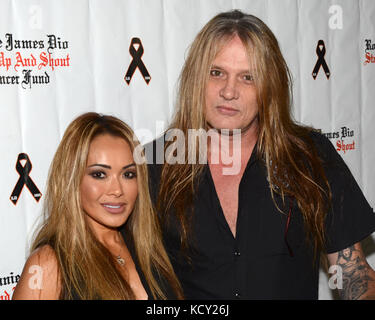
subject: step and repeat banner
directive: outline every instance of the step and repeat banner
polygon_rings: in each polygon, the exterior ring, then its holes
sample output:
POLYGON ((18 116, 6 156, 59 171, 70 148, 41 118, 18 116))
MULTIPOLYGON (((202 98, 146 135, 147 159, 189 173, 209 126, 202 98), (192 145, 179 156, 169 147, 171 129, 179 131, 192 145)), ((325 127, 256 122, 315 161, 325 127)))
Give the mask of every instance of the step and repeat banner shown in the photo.
MULTIPOLYGON (((375 105, 375 0, 315 0, 311 1, 285 0, 204 0, 12 0, 0 0, 0 166, 2 170, 0 185, 0 300, 10 299, 29 252, 30 240, 41 215, 48 170, 58 144, 68 124, 83 112, 94 111, 119 117, 132 126, 143 143, 149 142, 163 131, 172 115, 176 93, 176 83, 189 46, 201 27, 217 13, 237 8, 261 18, 275 33, 293 76, 294 93, 293 112, 297 121, 320 129, 327 136, 348 165, 372 207, 375 205, 375 105)), ((330 276, 321 271, 319 299, 335 299, 328 284, 330 276)), ((375 268, 375 248, 373 238, 369 237, 363 244, 370 263, 375 268)))

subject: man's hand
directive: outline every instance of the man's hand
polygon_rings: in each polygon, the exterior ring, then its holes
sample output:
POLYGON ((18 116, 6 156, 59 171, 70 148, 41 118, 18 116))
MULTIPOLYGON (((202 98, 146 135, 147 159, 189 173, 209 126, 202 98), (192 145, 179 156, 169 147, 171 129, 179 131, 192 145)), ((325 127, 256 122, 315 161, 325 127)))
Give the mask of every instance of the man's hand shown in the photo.
POLYGON ((327 255, 329 264, 339 266, 342 270, 343 282, 342 280, 343 285, 342 289, 338 289, 338 292, 341 299, 351 300, 364 299, 375 300, 375 271, 371 268, 367 262, 361 247, 361 243, 357 243, 339 252, 338 252, 327 255))

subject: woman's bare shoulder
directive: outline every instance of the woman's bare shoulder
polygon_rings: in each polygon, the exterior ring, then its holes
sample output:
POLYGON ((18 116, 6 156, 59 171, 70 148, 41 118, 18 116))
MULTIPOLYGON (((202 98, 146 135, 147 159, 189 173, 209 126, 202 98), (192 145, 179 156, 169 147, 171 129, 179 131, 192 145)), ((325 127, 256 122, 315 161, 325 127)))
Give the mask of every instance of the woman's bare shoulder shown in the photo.
POLYGON ((50 300, 58 299, 61 288, 58 270, 58 264, 55 253, 51 246, 45 245, 32 252, 26 262, 22 274, 13 294, 13 299, 30 300, 50 300))

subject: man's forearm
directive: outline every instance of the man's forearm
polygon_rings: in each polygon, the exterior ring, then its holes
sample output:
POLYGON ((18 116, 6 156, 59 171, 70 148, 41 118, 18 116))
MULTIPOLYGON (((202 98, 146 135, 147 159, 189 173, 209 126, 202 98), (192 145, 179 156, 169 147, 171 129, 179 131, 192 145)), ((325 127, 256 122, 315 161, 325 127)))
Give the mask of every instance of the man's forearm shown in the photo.
POLYGON ((338 290, 338 292, 341 299, 349 300, 366 299, 375 299, 375 272, 368 264, 364 256, 361 248, 359 244, 357 244, 339 252, 337 258, 336 265, 342 268, 343 282, 343 288, 338 290))

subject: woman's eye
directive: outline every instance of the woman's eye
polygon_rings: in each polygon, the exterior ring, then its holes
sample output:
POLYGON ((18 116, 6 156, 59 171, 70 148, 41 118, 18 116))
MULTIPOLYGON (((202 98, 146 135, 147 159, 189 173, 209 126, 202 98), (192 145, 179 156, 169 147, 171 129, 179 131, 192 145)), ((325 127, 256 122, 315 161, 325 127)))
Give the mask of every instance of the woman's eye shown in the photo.
POLYGON ((91 176, 96 179, 101 179, 105 178, 105 174, 104 172, 96 171, 89 174, 91 175, 91 176))
POLYGON ((128 171, 124 173, 124 177, 127 179, 132 179, 137 177, 137 175, 135 171, 128 171))

